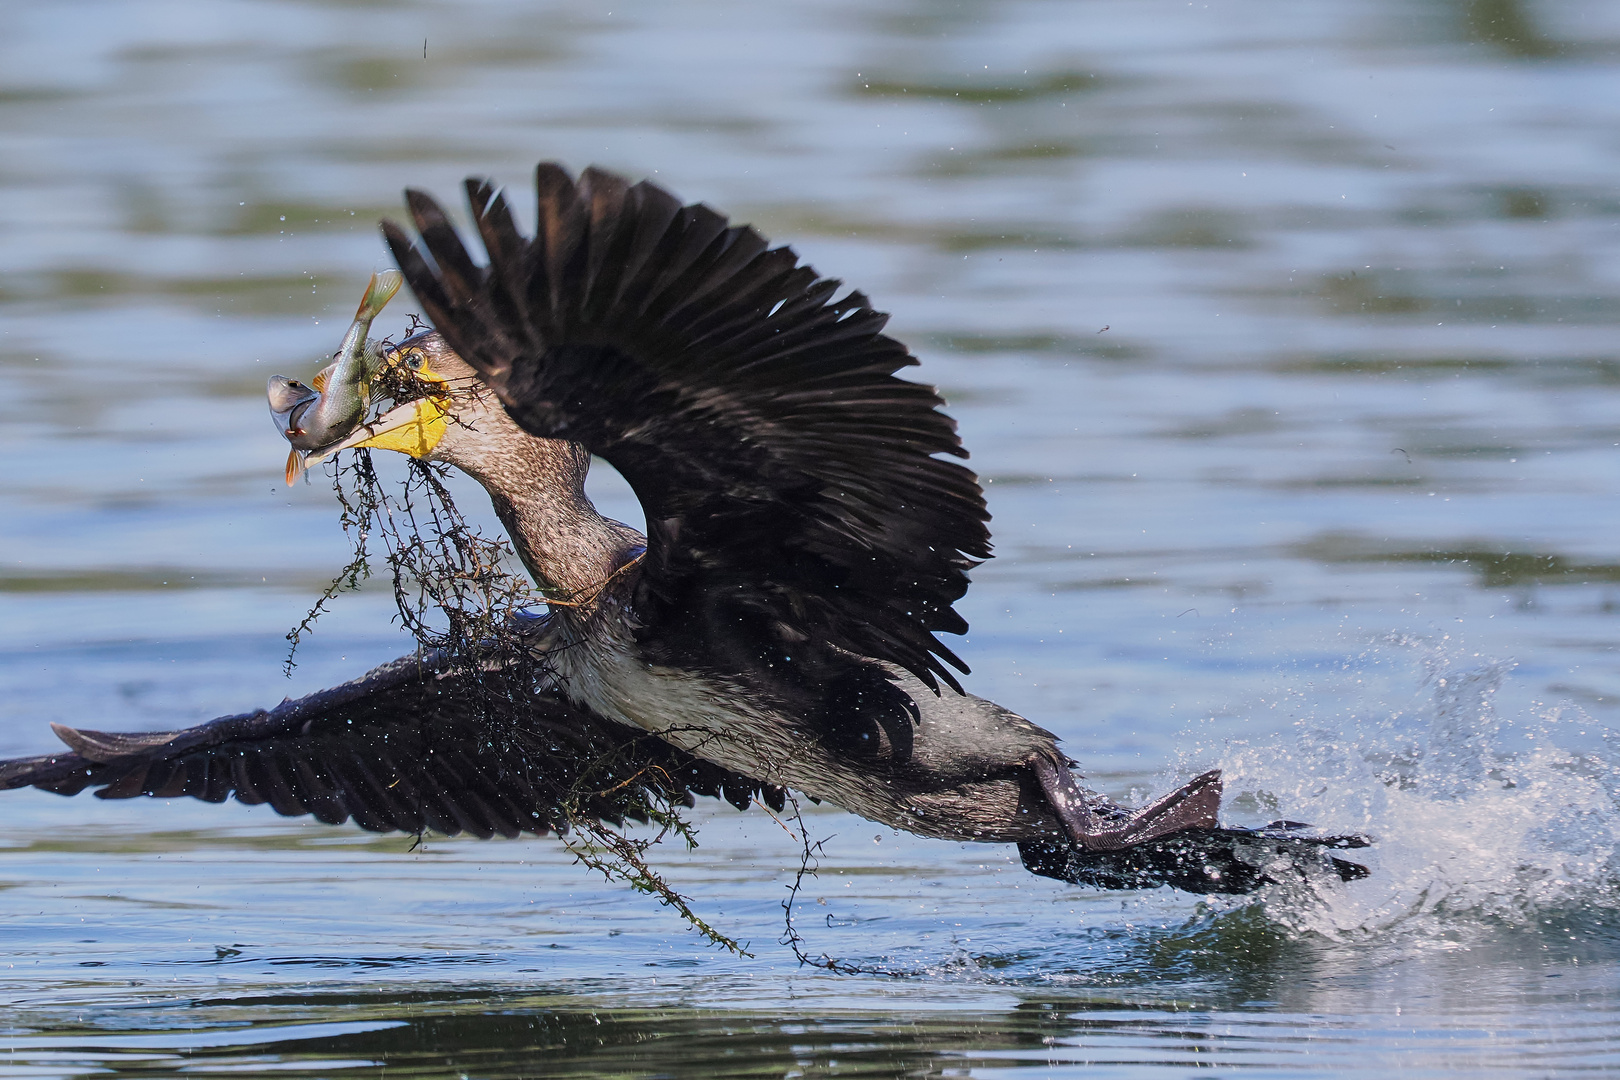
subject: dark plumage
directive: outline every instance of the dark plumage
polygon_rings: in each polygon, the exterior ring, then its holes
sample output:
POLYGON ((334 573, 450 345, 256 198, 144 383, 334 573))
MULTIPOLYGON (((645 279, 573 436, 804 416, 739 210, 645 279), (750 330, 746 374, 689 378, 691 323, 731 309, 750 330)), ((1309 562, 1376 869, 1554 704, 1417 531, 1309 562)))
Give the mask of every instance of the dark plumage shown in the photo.
POLYGON ((575 182, 558 165, 540 165, 536 236, 521 235, 502 195, 484 180, 466 184, 488 263, 477 264, 430 197, 406 193, 420 243, 389 222, 383 230, 407 280, 438 329, 401 342, 393 359, 420 372, 422 392, 311 457, 313 461, 349 446, 381 446, 463 468, 486 488, 524 563, 556 603, 525 630, 524 650, 546 669, 538 690, 491 700, 478 679, 442 666, 423 674, 404 660, 331 692, 178 733, 128 737, 61 731, 76 754, 0 764, 0 787, 31 784, 67 793, 100 783, 111 796, 155 793, 237 798, 369 827, 512 833, 557 828, 571 813, 617 821, 646 795, 677 799, 718 792, 742 807, 756 794, 779 807, 786 787, 923 836, 1017 844, 1031 871, 1070 880, 1133 888, 1166 882, 1197 891, 1248 891, 1285 865, 1358 876, 1320 848, 1351 841, 1218 829, 1219 773, 1206 773, 1143 809, 1124 808, 1079 787, 1052 733, 959 687, 967 667, 935 635, 967 630, 953 606, 990 548, 982 494, 937 393, 894 374, 915 362, 865 300, 713 211, 593 168, 575 182), (628 480, 646 512, 648 536, 598 515, 583 488, 591 453, 607 459, 628 480))
POLYGON ((647 551, 632 600, 645 642, 658 640, 681 666, 709 666, 744 639, 755 661, 817 665, 839 652, 896 664, 933 688, 939 679, 960 690, 948 666, 968 670, 934 635, 967 630, 952 605, 968 589, 967 569, 990 554, 986 507, 974 474, 935 455, 967 456, 933 388, 895 378, 894 371, 916 363, 902 344, 880 333, 886 321, 857 291, 835 300, 840 284, 798 264, 795 254, 699 205, 684 207, 660 188, 589 169, 576 186, 557 165, 538 168, 539 224, 533 241, 519 235, 502 195, 483 180, 466 185, 490 264, 477 268, 435 202, 417 191, 407 196, 424 248, 415 248, 391 222, 383 225, 390 245, 424 308, 451 348, 491 386, 518 424, 533 435, 576 441, 614 465, 638 494, 648 521, 647 551))
POLYGON ((496 705, 489 674, 452 666, 439 654, 396 660, 346 684, 265 710, 225 717, 182 731, 116 734, 54 726, 72 752, 0 762, 0 790, 31 786, 68 796, 93 787, 100 798, 193 797, 209 802, 269 803, 281 816, 309 815, 334 826, 350 819, 369 831, 469 833, 482 838, 563 831, 573 815, 609 821, 645 820, 642 807, 662 801, 692 805, 692 795, 723 796, 742 809, 758 797, 781 810, 785 793, 692 757, 655 738, 582 712, 553 691, 523 694, 520 726, 513 724, 514 710, 496 705))
POLYGON ((387 221, 383 229, 403 273, 438 330, 414 345, 426 370, 494 392, 504 412, 472 396, 445 404, 451 420, 441 440, 406 451, 463 467, 486 486, 537 579, 551 582, 590 564, 601 582, 549 620, 563 692, 598 713, 654 732, 695 755, 916 832, 1018 841, 1056 834, 1092 850, 1113 850, 1185 828, 1214 826, 1219 778, 1211 772, 1122 823, 1076 786, 1054 736, 998 705, 963 694, 950 668, 968 670, 934 635, 967 630, 952 606, 968 586, 967 570, 990 554, 985 504, 974 474, 941 456, 967 456, 933 389, 895 377, 914 360, 858 292, 835 300, 840 286, 704 206, 684 206, 663 190, 591 168, 576 183, 557 165, 537 167, 537 232, 522 236, 502 195, 486 181, 468 180, 466 192, 489 260, 478 266, 431 197, 406 193, 420 243, 387 221), (648 519, 645 540, 598 516, 583 495, 583 470, 551 447, 574 444, 613 463, 637 494, 648 519), (560 539, 549 523, 564 517, 574 523, 560 539))

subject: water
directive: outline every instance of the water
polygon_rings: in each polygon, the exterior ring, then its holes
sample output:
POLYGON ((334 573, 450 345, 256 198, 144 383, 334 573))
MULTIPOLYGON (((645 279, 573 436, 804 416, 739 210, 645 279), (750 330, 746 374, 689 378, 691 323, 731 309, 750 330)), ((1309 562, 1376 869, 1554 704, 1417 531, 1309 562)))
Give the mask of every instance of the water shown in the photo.
MULTIPOLYGON (((0 50, 0 440, 9 466, 0 482, 0 755, 46 751, 49 720, 114 729, 170 728, 327 686, 405 650, 381 589, 345 598, 282 677, 283 635, 347 556, 328 489, 279 483, 285 448, 263 414, 267 374, 309 375, 345 327, 369 271, 387 264, 373 225, 409 183, 451 198, 469 171, 521 186, 538 158, 601 164, 724 208, 873 295, 949 399, 989 491, 998 552, 966 600, 973 688, 1058 730, 1093 782, 1122 797, 1216 765, 1228 770, 1232 821, 1287 816, 1378 835, 1371 879, 1330 893, 1217 900, 1091 892, 1030 877, 1006 848, 924 843, 821 808, 807 818, 825 851, 795 915, 810 951, 896 973, 836 976, 798 965, 779 939, 797 848, 769 818, 706 807, 696 853, 663 852, 660 866, 752 959, 709 949, 652 901, 586 875, 552 840, 410 842, 280 819, 263 808, 6 795, 0 838, 0 1074, 567 1075, 1182 1075, 1208 1068, 1271 1074, 1597 1073, 1619 1065, 1620 507, 1620 322, 1619 15, 1602 3, 982 3, 317 5, 269 3, 68 3, 14 8, 0 50)), ((598 475, 600 501, 633 520, 624 490, 598 475)))

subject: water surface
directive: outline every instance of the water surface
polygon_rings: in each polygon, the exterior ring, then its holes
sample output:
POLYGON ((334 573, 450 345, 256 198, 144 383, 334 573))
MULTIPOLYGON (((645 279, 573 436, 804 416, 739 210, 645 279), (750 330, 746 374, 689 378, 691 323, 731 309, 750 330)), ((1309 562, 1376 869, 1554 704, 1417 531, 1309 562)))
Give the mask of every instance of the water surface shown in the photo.
MULTIPOLYGON (((1085 891, 1028 876, 1008 848, 925 843, 822 808, 806 818, 825 848, 795 916, 810 951, 890 973, 837 976, 799 965, 779 938, 799 849, 770 818, 705 807, 697 852, 665 851, 664 870, 751 958, 711 949, 650 900, 589 876, 553 841, 408 840, 279 819, 263 808, 5 795, 0 866, 0 1074, 571 1075, 1185 1075, 1198 1068, 1307 1073, 1602 1072, 1618 1065, 1620 706, 1620 191, 1620 18, 1601 3, 979 3, 322 5, 71 2, 11 10, 0 63, 0 437, 9 466, 0 482, 0 755, 45 752, 49 721, 124 730, 172 728, 330 685, 407 650, 381 588, 344 598, 282 676, 286 632, 348 556, 329 488, 280 485, 284 446, 263 415, 267 374, 309 375, 341 334, 370 270, 388 264, 373 225, 409 183, 452 198, 469 171, 522 188, 536 159, 597 163, 723 208, 871 294, 950 401, 989 493, 997 550, 966 600, 971 687, 1058 731, 1093 782, 1124 798, 1216 765, 1228 771, 1232 821, 1285 816, 1378 835, 1371 879, 1330 893, 1219 900, 1085 891)), ((609 513, 636 519, 623 486, 600 474, 593 488, 609 513)))

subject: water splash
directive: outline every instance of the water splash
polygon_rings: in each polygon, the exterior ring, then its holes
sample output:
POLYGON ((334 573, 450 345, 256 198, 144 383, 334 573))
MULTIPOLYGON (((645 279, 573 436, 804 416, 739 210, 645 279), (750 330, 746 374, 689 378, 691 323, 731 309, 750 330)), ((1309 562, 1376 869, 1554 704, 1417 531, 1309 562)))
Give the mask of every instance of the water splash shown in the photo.
POLYGON ((1376 837, 1369 879, 1344 887, 1310 887, 1310 895, 1258 895, 1269 917, 1295 931, 1341 939, 1461 931, 1469 925, 1524 925, 1612 904, 1620 893, 1620 733, 1606 730, 1576 705, 1533 706, 1521 716, 1499 716, 1496 695, 1515 665, 1460 653, 1450 643, 1400 637, 1381 644, 1420 659, 1428 701, 1414 710, 1382 706, 1331 716, 1310 715, 1298 722, 1291 744, 1230 745, 1221 759, 1234 808, 1316 822, 1335 831, 1354 830, 1376 837))

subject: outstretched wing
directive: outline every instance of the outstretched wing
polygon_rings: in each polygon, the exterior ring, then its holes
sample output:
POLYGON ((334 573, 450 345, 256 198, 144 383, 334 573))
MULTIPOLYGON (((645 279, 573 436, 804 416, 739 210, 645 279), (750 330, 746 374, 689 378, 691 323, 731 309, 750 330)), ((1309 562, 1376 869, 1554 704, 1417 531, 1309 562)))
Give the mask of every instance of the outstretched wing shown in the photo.
POLYGON ((503 196, 484 180, 466 184, 489 264, 478 267, 435 202, 415 190, 406 195, 421 240, 416 245, 391 221, 382 225, 398 263, 439 333, 493 387, 514 419, 531 434, 577 441, 615 466, 633 487, 647 516, 649 543, 637 587, 637 617, 664 640, 711 642, 743 629, 779 660, 804 642, 893 662, 937 689, 936 676, 960 689, 946 664, 968 670, 933 634, 966 632, 966 623, 951 607, 968 587, 967 571, 990 553, 983 495, 972 472, 937 455, 967 456, 935 390, 894 376, 915 362, 903 345, 881 333, 886 321, 858 291, 834 300, 840 284, 799 263, 796 254, 700 205, 684 206, 662 189, 590 168, 575 182, 556 164, 537 168, 538 228, 533 239, 519 233, 503 196))
POLYGON ((351 818, 365 830, 513 836, 565 829, 571 814, 619 823, 656 799, 691 804, 692 794, 721 795, 743 809, 757 793, 780 809, 784 793, 683 753, 661 741, 582 710, 558 695, 534 694, 523 703, 523 716, 494 723, 478 675, 448 668, 442 659, 405 657, 344 685, 262 711, 221 718, 178 732, 113 734, 55 726, 73 752, 0 762, 0 790, 31 786, 70 796, 90 787, 102 798, 190 796, 211 802, 269 803, 282 816, 311 815, 331 825, 351 818))

